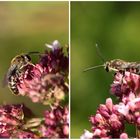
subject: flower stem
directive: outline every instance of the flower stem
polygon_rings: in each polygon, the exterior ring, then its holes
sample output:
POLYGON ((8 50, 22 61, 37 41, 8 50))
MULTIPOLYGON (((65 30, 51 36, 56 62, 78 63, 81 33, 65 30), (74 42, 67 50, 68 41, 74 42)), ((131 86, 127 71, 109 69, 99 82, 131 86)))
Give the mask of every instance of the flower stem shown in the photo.
POLYGON ((140 136, 140 126, 136 125, 136 138, 138 138, 139 140, 140 136))

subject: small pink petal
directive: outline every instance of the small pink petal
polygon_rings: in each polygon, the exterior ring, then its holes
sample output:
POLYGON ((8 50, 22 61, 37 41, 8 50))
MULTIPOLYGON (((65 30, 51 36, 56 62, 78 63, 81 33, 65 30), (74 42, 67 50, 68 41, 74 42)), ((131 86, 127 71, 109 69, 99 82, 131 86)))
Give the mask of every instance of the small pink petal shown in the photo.
POLYGON ((95 136, 100 136, 101 134, 101 130, 100 129, 96 129, 93 134, 95 136))
POLYGON ((120 136, 121 139, 128 139, 128 135, 126 133, 122 133, 120 136))
POLYGON ((118 111, 125 116, 129 113, 129 107, 124 105, 123 103, 120 103, 118 107, 118 111))
POLYGON ((63 132, 65 135, 69 135, 69 126, 68 125, 64 125, 63 128, 63 132))
POLYGON ((100 115, 99 113, 95 115, 95 121, 101 123, 104 121, 103 116, 102 118, 101 113, 100 115))
POLYGON ((137 122, 139 126, 140 124, 140 117, 138 117, 137 122))
POLYGON ((106 105, 109 110, 112 111, 113 103, 112 104, 112 99, 110 98, 109 97, 106 101, 106 105))
POLYGON ((84 134, 79 138, 82 139, 92 139, 93 135, 94 134, 88 131, 89 130, 84 130, 84 134))

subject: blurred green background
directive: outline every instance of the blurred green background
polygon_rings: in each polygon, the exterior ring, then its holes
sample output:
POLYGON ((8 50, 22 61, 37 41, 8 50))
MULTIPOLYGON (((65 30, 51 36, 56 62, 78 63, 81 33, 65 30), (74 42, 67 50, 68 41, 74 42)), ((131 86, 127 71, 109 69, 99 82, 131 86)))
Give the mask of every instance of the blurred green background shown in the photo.
MULTIPOLYGON (((53 43, 51 42, 57 39, 63 45, 68 44, 68 2, 47 2, 43 1, 45 2, 0 2, 0 80, 2 84, 4 76, 9 68, 11 59, 18 54, 23 53, 34 51, 38 51, 43 52, 45 49, 45 43, 53 43)), ((33 112, 37 115, 42 115, 43 111, 46 107, 38 103, 32 103, 30 99, 23 97, 13 95, 7 87, 3 87, 1 83, 0 89, 0 104, 7 103, 5 104, 14 103, 24 103, 33 110, 33 112)), ((37 57, 33 58, 37 60, 37 57)))
MULTIPOLYGON (((71 113, 71 134, 72 138, 78 138, 81 136, 85 129, 91 130, 91 126, 89 120, 90 115, 95 114, 97 108, 101 103, 104 104, 107 97, 111 97, 114 103, 118 102, 115 97, 110 94, 110 86, 113 80, 113 73, 107 73, 103 68, 99 68, 85 73, 83 71, 86 67, 102 64, 101 60, 98 56, 96 52, 95 44, 98 43, 101 52, 107 61, 108 60, 119 58, 128 61, 140 61, 140 2, 71 2, 71 64, 71 113)), ((126 129, 130 136, 135 136, 135 126, 131 126, 126 129)))

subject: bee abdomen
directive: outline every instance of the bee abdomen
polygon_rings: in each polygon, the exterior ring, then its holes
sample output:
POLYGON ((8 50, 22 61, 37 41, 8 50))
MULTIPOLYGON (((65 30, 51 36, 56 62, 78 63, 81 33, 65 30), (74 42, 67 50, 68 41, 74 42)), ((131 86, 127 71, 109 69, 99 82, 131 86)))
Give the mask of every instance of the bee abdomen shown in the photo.
POLYGON ((126 69, 126 71, 127 71, 140 75, 140 64, 136 63, 130 63, 126 69))
POLYGON ((17 86, 17 81, 16 80, 12 75, 8 83, 9 87, 13 93, 17 95, 19 92, 17 86))
POLYGON ((13 93, 17 95, 19 92, 17 88, 18 87, 12 86, 10 86, 10 90, 11 89, 13 93))

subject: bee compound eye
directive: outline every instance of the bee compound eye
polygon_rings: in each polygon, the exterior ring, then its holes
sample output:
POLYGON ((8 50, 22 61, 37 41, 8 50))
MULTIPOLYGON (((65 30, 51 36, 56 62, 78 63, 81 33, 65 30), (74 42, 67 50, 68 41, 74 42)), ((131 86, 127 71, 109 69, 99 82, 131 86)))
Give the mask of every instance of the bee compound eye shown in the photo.
POLYGON ((105 69, 108 73, 109 71, 109 62, 106 62, 105 65, 105 69))
POLYGON ((104 69, 108 72, 109 72, 109 68, 108 66, 104 69))
POLYGON ((28 55, 26 55, 24 56, 26 61, 31 61, 31 57, 28 55))

